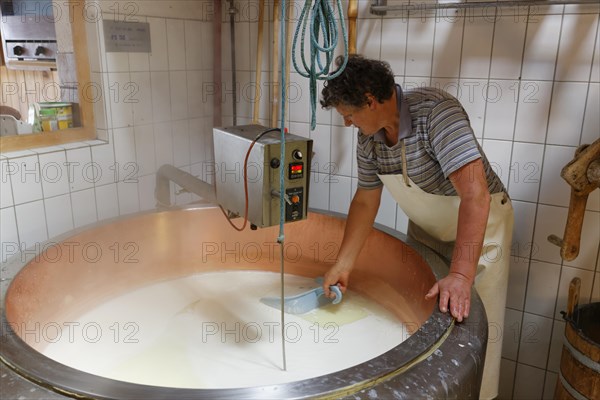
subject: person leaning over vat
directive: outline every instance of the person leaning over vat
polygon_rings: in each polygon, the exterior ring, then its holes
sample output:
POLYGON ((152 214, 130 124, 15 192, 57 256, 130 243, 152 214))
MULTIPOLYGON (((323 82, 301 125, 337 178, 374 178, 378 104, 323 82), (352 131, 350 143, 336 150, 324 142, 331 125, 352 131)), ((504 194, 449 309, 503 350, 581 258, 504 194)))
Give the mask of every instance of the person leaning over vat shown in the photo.
MULTIPOLYGON (((326 82, 322 91, 321 105, 327 109, 334 108, 343 118, 346 126, 355 125, 358 129, 357 155, 358 175, 358 188, 351 203, 343 239, 337 261, 324 276, 323 287, 329 297, 329 285, 337 284, 344 293, 347 288, 351 271, 375 219, 380 203, 383 186, 387 188, 409 219, 408 235, 446 257, 451 262, 448 275, 436 282, 426 295, 427 300, 439 296, 439 307, 442 312, 448 312, 460 322, 469 315, 472 284, 476 288, 485 306, 488 322, 495 332, 502 332, 504 319, 513 219, 513 209, 503 184, 492 169, 475 137, 465 110, 456 98, 439 89, 425 87, 404 91, 394 81, 394 75, 388 63, 351 54, 343 72, 337 77, 326 82)), ((490 331, 485 363, 480 398, 493 398, 497 396, 502 340, 490 331)), ((339 57, 336 62, 339 68, 343 61, 339 57)))

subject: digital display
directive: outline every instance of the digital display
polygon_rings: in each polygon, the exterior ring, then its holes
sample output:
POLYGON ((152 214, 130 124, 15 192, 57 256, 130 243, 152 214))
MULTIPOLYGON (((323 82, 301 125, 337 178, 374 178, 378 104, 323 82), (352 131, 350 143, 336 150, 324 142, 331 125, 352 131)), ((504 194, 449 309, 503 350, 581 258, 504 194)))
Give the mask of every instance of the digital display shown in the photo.
POLYGON ((295 179, 302 178, 303 176, 303 164, 304 163, 301 162, 297 163, 291 163, 289 166, 289 179, 295 179))

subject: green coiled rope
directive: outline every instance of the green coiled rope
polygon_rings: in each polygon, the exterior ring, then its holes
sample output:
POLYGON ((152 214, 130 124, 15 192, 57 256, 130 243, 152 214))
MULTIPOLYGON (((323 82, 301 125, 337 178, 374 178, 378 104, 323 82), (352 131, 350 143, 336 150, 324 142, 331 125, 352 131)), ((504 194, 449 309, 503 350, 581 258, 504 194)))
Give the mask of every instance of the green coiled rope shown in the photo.
POLYGON ((333 8, 329 0, 307 0, 302 10, 295 32, 292 45, 292 59, 295 70, 302 76, 309 79, 309 91, 311 111, 311 130, 316 129, 317 80, 330 80, 340 75, 346 65, 348 57, 348 38, 344 18, 341 0, 337 0, 337 6, 344 44, 344 62, 338 70, 330 74, 331 69, 335 66, 333 54, 338 44, 339 36, 333 8), (310 63, 307 62, 305 54, 306 31, 310 21, 310 63), (301 35, 300 51, 303 69, 298 66, 296 55, 297 44, 299 35, 301 35), (325 62, 321 61, 324 54, 325 62))

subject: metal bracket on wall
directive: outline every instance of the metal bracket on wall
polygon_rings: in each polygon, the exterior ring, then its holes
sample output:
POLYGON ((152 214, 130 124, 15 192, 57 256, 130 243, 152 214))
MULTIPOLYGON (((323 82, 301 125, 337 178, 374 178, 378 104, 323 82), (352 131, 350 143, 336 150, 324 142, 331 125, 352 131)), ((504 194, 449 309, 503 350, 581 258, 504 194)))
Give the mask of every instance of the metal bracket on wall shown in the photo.
POLYGON ((370 9, 370 13, 374 15, 385 16, 388 12, 403 12, 445 9, 464 9, 477 8, 500 7, 520 7, 539 6, 562 5, 597 5, 599 0, 514 0, 492 1, 473 1, 465 2, 461 0, 450 2, 441 2, 437 1, 429 3, 411 3, 407 0, 403 3, 387 6, 387 0, 372 0, 370 9))
POLYGON ((387 0, 373 0, 371 6, 370 13, 376 15, 383 16, 387 15, 387 11, 385 9, 383 10, 379 10, 376 8, 381 7, 386 7, 387 5, 387 0))

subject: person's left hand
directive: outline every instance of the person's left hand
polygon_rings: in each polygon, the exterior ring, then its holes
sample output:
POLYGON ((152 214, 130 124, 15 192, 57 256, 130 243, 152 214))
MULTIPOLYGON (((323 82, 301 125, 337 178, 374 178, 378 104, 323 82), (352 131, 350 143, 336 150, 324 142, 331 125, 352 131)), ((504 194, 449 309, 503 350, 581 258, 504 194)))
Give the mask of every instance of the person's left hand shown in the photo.
POLYGON ((445 312, 449 309, 452 316, 459 322, 468 317, 470 309, 471 283, 469 279, 458 273, 450 272, 447 276, 436 282, 426 295, 425 299, 431 299, 435 297, 439 294, 439 305, 440 311, 445 312))

